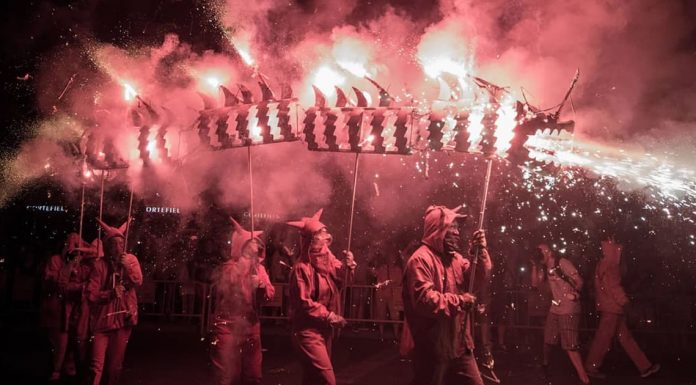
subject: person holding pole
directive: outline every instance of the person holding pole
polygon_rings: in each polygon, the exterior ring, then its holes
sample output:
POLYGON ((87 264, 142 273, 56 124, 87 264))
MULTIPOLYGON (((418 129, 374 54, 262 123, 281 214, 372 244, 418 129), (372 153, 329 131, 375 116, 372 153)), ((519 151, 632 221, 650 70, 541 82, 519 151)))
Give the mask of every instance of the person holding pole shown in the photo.
POLYGON ((264 267, 265 251, 264 243, 260 240, 261 231, 247 232, 239 223, 232 219, 234 229, 231 239, 230 258, 213 271, 212 276, 216 301, 213 319, 210 357, 212 362, 215 385, 260 385, 262 380, 262 357, 260 313, 262 304, 274 298, 275 290, 264 267))
MULTIPOLYGON (((467 287, 472 277, 471 262, 461 255, 459 220, 467 217, 458 213, 459 208, 453 210, 442 206, 429 206, 425 213, 424 232, 420 246, 408 260, 404 275, 403 289, 404 309, 408 327, 413 338, 414 385, 468 384, 482 385, 483 381, 473 353, 474 343, 471 332, 471 322, 470 313, 476 300, 467 287)), ((477 229, 472 240, 472 251, 482 262, 474 275, 484 275, 492 266, 486 246, 485 232, 477 229)))
POLYGON ((322 209, 310 217, 305 217, 298 221, 287 222, 289 225, 300 229, 301 235, 299 256, 290 273, 289 291, 292 344, 299 354, 303 369, 302 384, 307 385, 335 385, 336 381, 331 359, 331 347, 336 330, 345 326, 347 322, 341 315, 341 294, 338 287, 349 283, 357 265, 351 252, 345 251, 345 262, 340 262, 329 249, 332 242, 332 237, 327 228, 320 220, 322 209))
POLYGON ((104 245, 104 258, 97 259, 90 274, 86 292, 90 307, 90 325, 93 335, 92 354, 90 366, 90 384, 99 385, 104 374, 106 384, 113 385, 118 383, 126 348, 132 329, 138 322, 138 316, 136 288, 142 285, 143 277, 137 256, 125 252, 125 232, 128 221, 116 229, 97 219, 105 234, 104 245))
POLYGON ((87 325, 88 309, 83 295, 91 267, 91 260, 98 252, 81 238, 78 233, 70 233, 67 237, 61 253, 51 256, 43 272, 43 287, 44 293, 41 305, 41 317, 42 325, 46 327, 52 347, 52 373, 49 381, 60 381, 62 373, 72 377, 84 374, 87 342, 87 325))

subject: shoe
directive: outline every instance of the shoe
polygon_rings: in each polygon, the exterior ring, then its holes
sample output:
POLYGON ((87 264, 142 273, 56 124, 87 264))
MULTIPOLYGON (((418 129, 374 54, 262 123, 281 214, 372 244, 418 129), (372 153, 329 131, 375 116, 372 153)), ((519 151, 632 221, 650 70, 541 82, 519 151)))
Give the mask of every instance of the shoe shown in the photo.
POLYGON ((658 372, 661 368, 660 364, 653 364, 653 365, 641 373, 640 376, 641 378, 645 378, 649 377, 654 374, 658 372))
POLYGON ((607 375, 606 374, 596 370, 586 370, 587 375, 592 378, 599 379, 606 379, 607 375))
POLYGON ((61 378, 61 373, 59 372, 53 371, 49 379, 49 381, 53 382, 54 381, 59 381, 61 378))

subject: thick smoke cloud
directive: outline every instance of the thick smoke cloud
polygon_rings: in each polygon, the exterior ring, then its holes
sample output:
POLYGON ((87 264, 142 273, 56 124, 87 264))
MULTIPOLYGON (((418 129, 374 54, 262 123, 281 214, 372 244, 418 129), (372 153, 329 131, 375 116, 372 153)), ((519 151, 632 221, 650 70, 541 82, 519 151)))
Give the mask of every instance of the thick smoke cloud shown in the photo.
MULTIPOLYGON (((209 75, 233 89, 240 82, 255 90, 254 71, 262 72, 276 90, 282 82, 292 85, 303 106, 313 103, 312 85, 321 66, 328 66, 342 76, 341 87, 348 92, 352 85, 369 92, 373 100, 378 99, 374 87, 340 62, 350 61, 386 87, 402 104, 437 97, 437 82, 425 76, 417 55, 422 46, 441 35, 456 38, 456 46, 441 47, 465 60, 474 74, 506 87, 520 100, 522 87, 531 103, 549 109, 561 100, 577 68, 582 78, 573 95, 574 111, 566 107, 565 115, 578 121, 577 135, 600 143, 661 153, 668 149, 684 164, 692 164, 694 83, 694 6, 680 1, 494 1, 443 0, 434 6, 428 2, 263 1, 249 2, 230 0, 205 3, 206 12, 221 39, 202 49, 200 41, 188 42, 180 29, 165 34, 168 23, 148 30, 160 33, 157 45, 151 33, 139 40, 132 30, 124 36, 125 43, 100 38, 95 20, 105 19, 103 7, 89 6, 73 11, 58 6, 57 18, 76 27, 70 46, 49 49, 34 77, 38 105, 43 115, 72 116, 83 128, 94 129, 105 137, 112 137, 123 158, 132 164, 126 176, 139 194, 157 191, 181 207, 195 209, 200 194, 215 184, 222 192, 225 203, 249 201, 247 150, 211 153, 199 146, 192 125, 204 103, 199 93, 221 102, 216 88, 205 85, 209 75), (170 110, 177 119, 166 135, 169 155, 177 160, 171 164, 158 164, 144 174, 138 160, 132 127, 126 127, 130 104, 123 101, 124 83, 130 84, 147 103, 170 110), (79 75, 60 104, 54 101, 74 72, 79 75), (242 51, 253 57, 253 64, 246 63, 242 51)), ((469 156, 437 154, 427 161, 419 155, 401 158, 364 156, 361 160, 358 199, 364 223, 375 220, 386 227, 404 221, 403 202, 412 202, 411 223, 418 222, 424 208, 435 199, 454 206, 482 180, 482 162, 469 156), (431 178, 423 178, 427 162, 431 178)), ((340 157, 307 152, 299 142, 253 148, 255 205, 281 216, 305 212, 332 203, 337 175, 352 182, 352 163, 340 157)), ((6 175, 14 175, 14 192, 45 166, 45 153, 59 158, 40 137, 25 144, 4 165, 6 175)), ((165 12, 151 13, 163 19, 165 12)), ((74 185, 74 175, 65 182, 74 185)))

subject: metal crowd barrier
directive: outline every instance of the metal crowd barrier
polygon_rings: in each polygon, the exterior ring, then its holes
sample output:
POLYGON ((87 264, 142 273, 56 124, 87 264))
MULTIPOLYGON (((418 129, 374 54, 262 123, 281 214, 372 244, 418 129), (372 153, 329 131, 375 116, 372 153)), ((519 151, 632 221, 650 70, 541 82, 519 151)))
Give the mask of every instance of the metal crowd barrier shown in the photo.
MULTIPOLYGON (((169 319, 188 318, 196 321, 203 336, 209 329, 211 316, 215 307, 214 287, 206 283, 196 282, 188 285, 174 280, 146 280, 139 292, 139 301, 141 305, 141 312, 144 316, 169 319), (193 296, 184 307, 184 295, 193 296)), ((490 309, 488 321, 496 325, 503 321, 508 328, 520 329, 542 329, 547 310, 538 299, 534 300, 532 292, 528 289, 514 289, 495 294, 503 297, 504 306, 498 305, 490 309)), ((346 319, 353 324, 364 325, 403 323, 403 308, 401 301, 400 290, 394 290, 394 309, 399 313, 396 319, 377 319, 375 312, 375 305, 378 300, 377 289, 372 285, 356 285, 348 285, 344 306, 346 319)), ((680 329, 670 328, 666 321, 661 320, 660 316, 665 313, 660 307, 663 302, 658 301, 645 306, 651 309, 639 309, 643 312, 652 315, 647 323, 636 325, 635 332, 685 334, 696 334, 695 330, 687 328, 680 329)), ((274 300, 263 305, 260 317, 263 320, 288 320, 288 283, 274 283, 276 294, 274 300)), ((593 330, 597 324, 597 315, 587 311, 581 325, 581 330, 593 330)), ((583 309, 593 308, 592 304, 583 303, 583 309)), ((633 318, 642 319, 647 316, 641 315, 633 318)))

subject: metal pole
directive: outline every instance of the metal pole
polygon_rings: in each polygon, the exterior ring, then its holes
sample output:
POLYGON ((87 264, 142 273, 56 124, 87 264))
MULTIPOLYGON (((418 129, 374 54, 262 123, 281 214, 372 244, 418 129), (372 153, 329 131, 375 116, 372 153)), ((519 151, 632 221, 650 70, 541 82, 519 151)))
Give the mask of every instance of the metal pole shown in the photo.
POLYGON ((129 236, 130 222, 132 210, 134 191, 132 186, 130 186, 130 192, 129 205, 128 212, 126 220, 126 226, 124 244, 124 252, 128 254, 128 242, 129 236))
MULTIPOLYGON (((104 190, 105 170, 101 170, 101 177, 100 198, 99 213, 99 217, 100 221, 103 221, 103 208, 104 194, 104 190)), ((99 248, 99 244, 101 243, 101 236, 102 230, 101 226, 99 226, 98 231, 97 244, 97 248, 99 248)))
MULTIPOLYGON (((482 195, 481 208, 479 219, 479 223, 478 230, 482 230, 485 216, 486 205, 489 186, 492 169, 493 158, 487 158, 487 169, 485 178, 484 183, 484 187, 482 195)), ((472 293, 474 289, 474 285, 476 269, 479 257, 479 250, 478 247, 475 251, 475 257, 471 265, 471 272, 470 276, 468 292, 472 293)))
POLYGON ((249 182, 250 194, 250 213, 251 227, 252 237, 255 230, 254 213, 254 201, 253 196, 254 198, 253 185, 253 173, 252 162, 251 149, 251 145, 248 145, 248 152, 249 182))
MULTIPOLYGON (((84 210, 85 196, 85 180, 84 171, 82 171, 81 180, 82 181, 81 196, 80 215, 79 222, 79 231, 80 247, 82 247, 83 233, 84 210)), ((85 160, 83 157, 83 170, 84 170, 85 160)))
POLYGON ((354 167, 354 176, 352 196, 350 216, 349 229, 347 250, 350 251, 352 242, 352 230, 353 228, 356 196, 357 185, 358 175, 359 157, 360 153, 356 153, 354 167))
MULTIPOLYGON (((354 176, 351 206, 348 237, 347 251, 350 252, 352 243, 352 234, 354 219, 358 175, 359 157, 360 153, 355 153, 354 172, 354 176)), ((343 312, 344 317, 348 316, 347 315, 347 310, 345 309, 347 290, 348 277, 349 273, 349 268, 345 265, 344 272, 343 283, 341 293, 341 305, 344 307, 343 312)))

